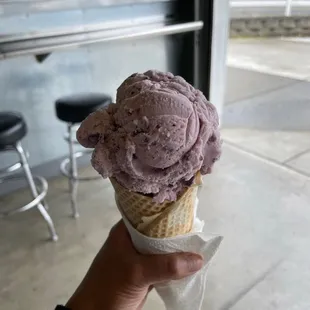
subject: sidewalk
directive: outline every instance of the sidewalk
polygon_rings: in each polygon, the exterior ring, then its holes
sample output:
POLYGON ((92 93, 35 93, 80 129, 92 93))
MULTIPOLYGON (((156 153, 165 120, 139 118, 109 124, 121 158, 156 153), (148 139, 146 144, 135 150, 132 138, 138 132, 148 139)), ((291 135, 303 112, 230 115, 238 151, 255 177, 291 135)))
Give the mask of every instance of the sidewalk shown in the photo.
POLYGON ((226 102, 223 113, 223 134, 225 141, 241 149, 297 171, 310 177, 310 81, 309 77, 310 60, 308 56, 310 52, 310 44, 305 40, 298 41, 290 40, 264 39, 266 40, 234 40, 230 42, 228 61, 228 76, 226 102))

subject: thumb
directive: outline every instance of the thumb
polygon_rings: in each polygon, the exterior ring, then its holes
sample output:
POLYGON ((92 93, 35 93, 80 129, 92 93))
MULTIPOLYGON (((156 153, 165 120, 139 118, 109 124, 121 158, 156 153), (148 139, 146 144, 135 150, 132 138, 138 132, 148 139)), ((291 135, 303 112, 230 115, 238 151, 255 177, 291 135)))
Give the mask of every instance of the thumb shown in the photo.
POLYGON ((198 254, 182 252, 177 253, 158 255, 152 255, 144 256, 142 260, 142 264, 144 280, 148 286, 150 285, 171 280, 181 279, 194 273, 201 269, 203 265, 203 258, 198 254))

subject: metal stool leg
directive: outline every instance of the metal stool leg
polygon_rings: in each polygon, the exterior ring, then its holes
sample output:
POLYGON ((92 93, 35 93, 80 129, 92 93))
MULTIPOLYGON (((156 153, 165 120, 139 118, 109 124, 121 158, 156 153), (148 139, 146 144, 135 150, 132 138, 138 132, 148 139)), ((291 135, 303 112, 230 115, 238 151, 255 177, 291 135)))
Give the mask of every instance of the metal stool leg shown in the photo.
POLYGON ((43 199, 42 203, 45 209, 48 210, 49 209, 49 205, 47 204, 46 199, 43 199))
POLYGON ((69 167, 69 187, 71 198, 71 205, 73 216, 74 218, 78 218, 79 214, 77 209, 76 200, 78 183, 77 174, 77 164, 76 159, 74 155, 74 149, 73 151, 74 142, 73 135, 72 124, 68 124, 68 134, 69 154, 69 160, 70 158, 69 167))
MULTIPOLYGON (((35 184, 33 178, 31 171, 29 167, 28 161, 24 151, 20 143, 20 142, 16 144, 16 149, 19 155, 22 166, 32 194, 33 198, 36 198, 38 195, 37 189, 35 184)), ((38 209, 43 218, 46 222, 48 226, 52 240, 57 241, 58 239, 53 222, 50 216, 40 201, 37 206, 38 209)))

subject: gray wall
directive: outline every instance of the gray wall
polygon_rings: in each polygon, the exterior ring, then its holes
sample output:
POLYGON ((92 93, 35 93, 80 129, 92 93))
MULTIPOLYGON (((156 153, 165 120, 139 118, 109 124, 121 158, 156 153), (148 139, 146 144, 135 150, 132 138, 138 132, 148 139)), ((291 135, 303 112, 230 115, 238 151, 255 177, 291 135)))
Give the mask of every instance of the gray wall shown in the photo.
MULTIPOLYGON (((34 57, 23 57, 0 61, 0 74, 1 78, 0 89, 1 98, 0 103, 0 110, 12 110, 22 112, 28 124, 29 132, 23 143, 30 153, 30 162, 33 167, 63 156, 67 153, 67 146, 62 137, 66 126, 55 118, 54 102, 58 97, 72 93, 89 91, 104 92, 115 97, 115 90, 122 80, 134 72, 155 68, 161 70, 170 70, 176 73, 177 66, 176 62, 180 36, 174 36, 132 41, 117 42, 95 45, 90 47, 51 54, 42 64, 37 63, 34 57)), ((76 24, 82 20, 96 22, 111 19, 163 14, 169 12, 168 3, 155 3, 118 7, 118 12, 111 8, 104 8, 79 11, 55 12, 51 15, 20 16, 11 16, 1 19, 0 26, 1 32, 18 32, 24 29, 30 30, 46 28, 53 26, 76 24)), ((0 153, 1 166, 8 164, 13 161, 12 154, 0 153)))

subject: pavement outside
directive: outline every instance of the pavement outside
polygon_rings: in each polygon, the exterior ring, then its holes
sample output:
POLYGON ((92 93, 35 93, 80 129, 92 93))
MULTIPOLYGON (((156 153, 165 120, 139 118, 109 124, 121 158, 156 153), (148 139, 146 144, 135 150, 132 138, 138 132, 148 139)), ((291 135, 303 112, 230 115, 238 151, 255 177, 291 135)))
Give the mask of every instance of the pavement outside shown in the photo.
MULTIPOLYGON (((288 57, 284 48, 268 68, 261 66, 259 72, 252 70, 241 62, 242 68, 236 67, 236 60, 229 68, 227 95, 222 121, 224 142, 223 157, 216 167, 213 174, 205 178, 205 183, 201 192, 199 215, 205 222, 205 232, 223 235, 224 240, 212 264, 208 276, 206 294, 202 310, 310 310, 310 254, 309 250, 310 230, 310 183, 309 179, 310 171, 310 127, 306 120, 310 118, 308 81, 294 77, 294 63, 288 63, 290 78, 278 76, 274 73, 284 69, 276 67, 276 60, 283 64, 288 57)), ((11 310, 32 309, 52 309, 58 303, 64 303, 72 293, 85 273, 94 256, 104 241, 111 227, 120 217, 115 206, 112 187, 108 181, 101 180, 79 184, 78 199, 81 216, 77 221, 69 217, 70 211, 67 181, 63 177, 51 180, 48 198, 50 212, 55 222, 60 239, 57 243, 45 242, 48 236, 46 226, 35 209, 0 221, 0 299, 1 309, 11 310)), ((228 61, 240 57, 247 60, 247 64, 254 63, 257 70, 265 54, 267 58, 273 44, 269 41, 232 41, 228 61)), ((26 190, 0 198, 1 207, 12 208, 28 198, 26 190)), ((306 43, 294 42, 284 42, 292 49, 287 49, 290 54, 295 50, 296 68, 304 59, 300 51, 310 48, 306 43)), ((144 309, 149 310, 163 310, 163 304, 153 291, 144 309)))
POLYGON ((308 56, 310 51, 310 42, 306 39, 299 40, 291 39, 263 39, 230 40, 228 59, 228 76, 226 102, 222 118, 223 134, 225 141, 244 150, 297 171, 310 177, 310 60, 308 56))

